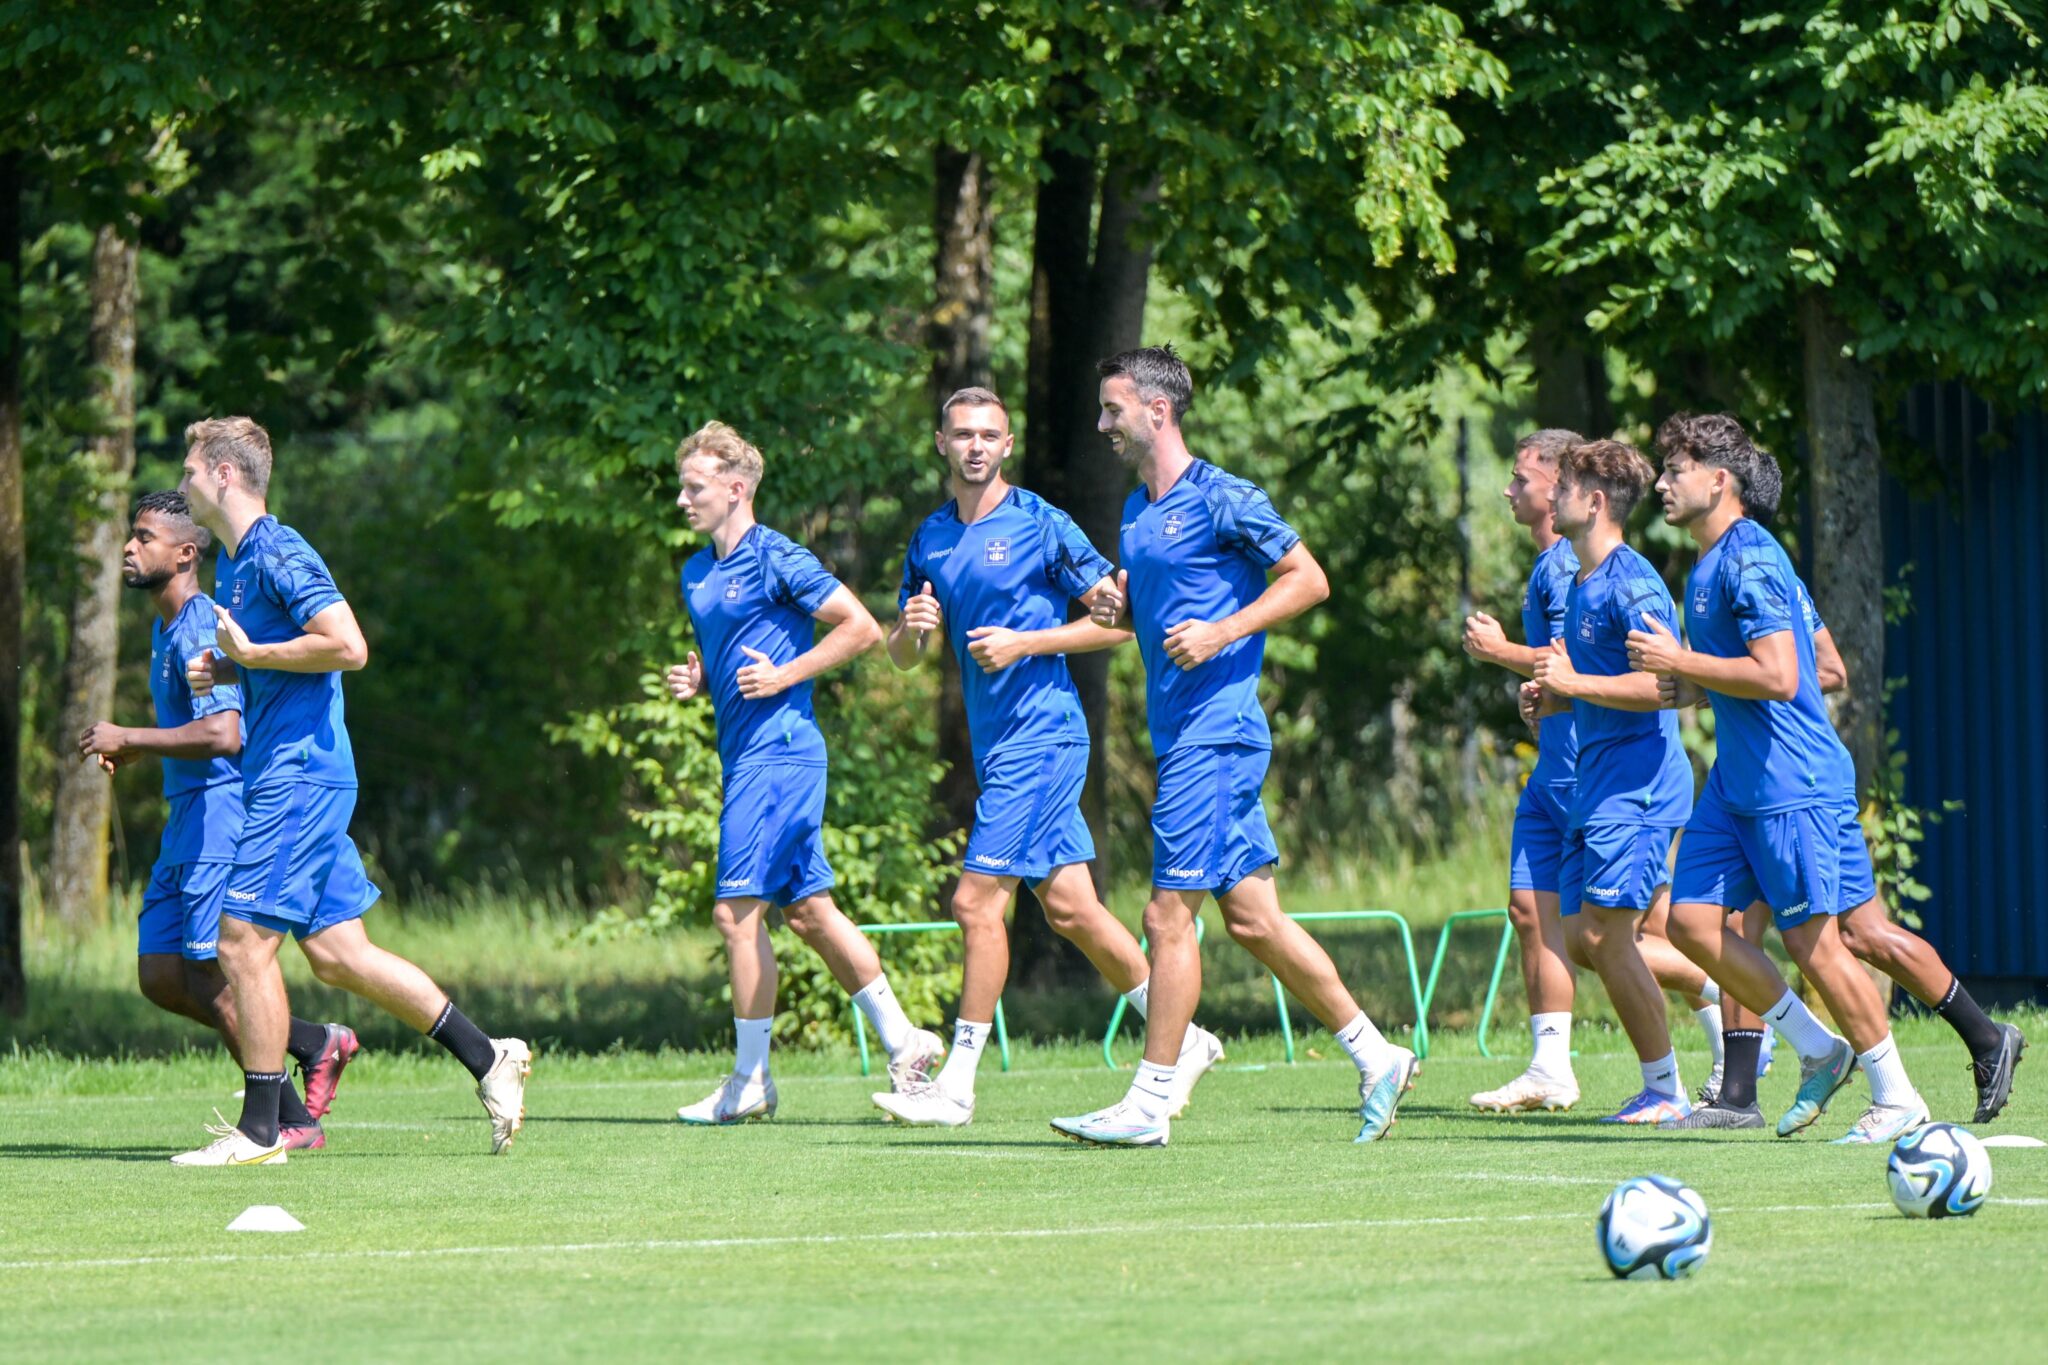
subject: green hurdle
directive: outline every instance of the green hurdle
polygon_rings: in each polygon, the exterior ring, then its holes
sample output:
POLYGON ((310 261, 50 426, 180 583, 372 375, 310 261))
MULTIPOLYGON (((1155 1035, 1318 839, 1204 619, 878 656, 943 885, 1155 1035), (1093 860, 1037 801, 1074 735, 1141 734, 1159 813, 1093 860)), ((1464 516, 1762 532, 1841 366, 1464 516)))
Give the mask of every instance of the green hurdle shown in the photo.
MULTIPOLYGON (((961 932, 958 923, 950 920, 902 923, 864 924, 856 926, 862 933, 874 936, 889 934, 961 932)), ((1001 1069, 1006 1072, 1011 1069, 1011 1057, 1005 1015, 999 999, 994 1011, 993 1030, 998 1046, 1001 1069)), ((863 1014, 848 1000, 852 1011, 863 1077, 871 1073, 871 1059, 863 1014)))
MULTIPOLYGON (((1506 909, 1476 909, 1452 913, 1444 922, 1436 946, 1426 986, 1421 997, 1424 1013, 1433 1001, 1454 928, 1459 922, 1481 920, 1498 917, 1503 921, 1503 930, 1483 1007, 1478 1030, 1478 1046, 1482 1057, 1491 1058, 1487 1037, 1510 947, 1514 941, 1513 926, 1506 909)), ((1424 1055, 1419 1046, 1417 1055, 1424 1055)))

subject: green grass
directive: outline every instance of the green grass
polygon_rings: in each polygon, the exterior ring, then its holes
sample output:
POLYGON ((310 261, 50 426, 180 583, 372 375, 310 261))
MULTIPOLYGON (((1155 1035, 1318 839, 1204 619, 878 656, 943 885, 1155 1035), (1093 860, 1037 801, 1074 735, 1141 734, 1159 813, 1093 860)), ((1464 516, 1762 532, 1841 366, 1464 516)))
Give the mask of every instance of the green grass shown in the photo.
MULTIPOLYGON (((181 1361, 263 1350, 324 1360, 701 1358, 1338 1360, 1619 1357, 1991 1360, 2032 1357, 2048 1319, 2048 1151, 1997 1151, 1994 1202, 1968 1221, 1912 1223, 1889 1208, 1881 1152, 1743 1135, 1687 1137, 1601 1128, 1591 1117, 1636 1088, 1634 1061, 1591 1037, 1579 1062, 1584 1113, 1509 1119, 1472 1114, 1463 1097, 1520 1065, 1477 1058, 1467 1037, 1445 1036, 1389 1140, 1355 1148, 1350 1070, 1334 1061, 1281 1066, 1276 1038, 1239 1039, 1163 1152, 1088 1151, 1055 1138, 1044 1119, 1106 1103, 1125 1085, 1084 1048, 1023 1048, 1008 1076, 988 1060, 975 1126, 951 1135, 881 1125, 848 1055, 801 1054, 778 1061, 783 1116, 738 1130, 682 1130, 668 1116, 713 1085, 724 1057, 681 1053, 539 1058, 517 1151, 494 1161, 467 1082, 446 1059, 369 1053, 348 1074, 324 1150, 275 1169, 185 1171, 167 1165, 234 1083, 219 1056, 88 1062, 39 1051, 0 1055, 0 1332, 8 1359, 181 1361), (1715 1251, 1699 1278, 1678 1284, 1616 1283, 1597 1261, 1591 1219, 1608 1186, 1651 1170, 1694 1183, 1714 1213, 1715 1251), (225 1234, 225 1223, 253 1203, 280 1203, 308 1225, 295 1235, 225 1234)), ((1941 1117, 1968 1113, 1960 1047, 1938 1021, 1901 1022, 1907 1061, 1941 1117)), ((2000 1131, 2048 1134, 2048 1099, 2028 1069, 2000 1131)), ((1820 1125, 1830 1137, 1854 1118, 1859 1084, 1820 1125)), ((1788 1101, 1794 1079, 1781 1072, 1763 1082, 1766 1107, 1788 1101)))

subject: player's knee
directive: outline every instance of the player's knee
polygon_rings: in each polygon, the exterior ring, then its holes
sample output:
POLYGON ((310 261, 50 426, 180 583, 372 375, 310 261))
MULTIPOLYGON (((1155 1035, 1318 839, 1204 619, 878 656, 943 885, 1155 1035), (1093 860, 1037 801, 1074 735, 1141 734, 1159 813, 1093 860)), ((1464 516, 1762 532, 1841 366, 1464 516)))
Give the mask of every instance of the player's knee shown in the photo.
POLYGON ((1059 936, 1070 940, 1079 937, 1086 929, 1096 908, 1087 897, 1060 897, 1056 896, 1043 901, 1042 906, 1048 926, 1059 936))
POLYGON ((1517 891, 1511 894, 1508 907, 1509 919, 1519 937, 1525 937, 1541 932, 1541 916, 1533 892, 1517 891))
POLYGON ((1281 926, 1281 917, 1276 913, 1255 913, 1245 914, 1225 914, 1225 927, 1233 941, 1248 950, 1254 951, 1275 940, 1281 926))
POLYGON ((164 963, 143 958, 138 961, 137 979, 140 993, 157 1007, 172 1013, 185 1013, 186 1000, 183 965, 178 962, 164 963))
MULTIPOLYGON (((962 926, 963 933, 971 934, 1001 929, 1004 909, 999 900, 987 894, 985 890, 963 880, 954 893, 951 904, 953 919, 962 926)), ((1052 913, 1049 906, 1047 912, 1049 919, 1052 913)))
POLYGON ((806 943, 810 943, 824 932, 833 908, 830 899, 820 896, 803 898, 783 908, 783 918, 790 930, 806 943))
POLYGON ((1148 904, 1143 914, 1144 929, 1149 942, 1155 946, 1194 939, 1195 935, 1193 916, 1178 902, 1164 903, 1156 901, 1148 904))

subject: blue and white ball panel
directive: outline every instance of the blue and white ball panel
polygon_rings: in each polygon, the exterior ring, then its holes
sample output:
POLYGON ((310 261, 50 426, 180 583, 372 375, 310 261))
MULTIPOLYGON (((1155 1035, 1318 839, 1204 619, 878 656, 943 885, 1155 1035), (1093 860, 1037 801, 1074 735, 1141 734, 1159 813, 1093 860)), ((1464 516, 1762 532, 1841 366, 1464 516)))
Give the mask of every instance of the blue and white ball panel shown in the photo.
POLYGON ((160 863, 154 865, 138 919, 138 955, 178 955, 197 962, 216 958, 221 907, 230 865, 222 862, 160 863))
POLYGON ((835 879, 822 845, 828 770, 820 765, 772 762, 751 763, 726 774, 721 815, 716 894, 719 899, 756 898, 783 907, 830 888, 835 879))
POLYGON ((1868 853, 1854 815, 1839 808, 1812 807, 1752 816, 1731 812, 1710 782, 1697 804, 1681 844, 1673 877, 1672 900, 1677 904, 1706 903, 1739 910, 1760 899, 1770 906, 1781 933, 1817 915, 1838 915, 1862 902, 1847 900, 1849 894, 1874 887, 1857 868, 1868 863, 1868 853))
POLYGON ((221 914, 303 939, 364 914, 382 893, 369 879, 348 830, 358 793, 355 788, 298 783, 274 783, 247 794, 245 821, 223 894, 221 914))
POLYGON ((1086 744, 1061 744, 1010 752, 997 751, 980 768, 980 792, 964 861, 965 870, 997 876, 1015 876, 1035 884, 1060 867, 1091 861, 1096 853, 1080 805, 1090 753, 1086 744))
POLYGON ((1593 825, 1574 830, 1567 838, 1559 875, 1561 914, 1577 914, 1585 903, 1604 908, 1648 911, 1659 889, 1670 883, 1669 860, 1674 830, 1638 825, 1593 825))
POLYGON ((1510 890, 1527 890, 1555 894, 1560 888, 1560 864, 1568 828, 1568 814, 1574 788, 1568 784, 1540 783, 1532 779, 1524 787, 1514 815, 1511 838, 1510 890))
POLYGON ((1154 885, 1162 889, 1224 891, 1251 874, 1280 860, 1262 805, 1261 790, 1271 757, 1267 748, 1241 744, 1185 745, 1168 753, 1158 764, 1158 787, 1152 819, 1154 838, 1154 885))

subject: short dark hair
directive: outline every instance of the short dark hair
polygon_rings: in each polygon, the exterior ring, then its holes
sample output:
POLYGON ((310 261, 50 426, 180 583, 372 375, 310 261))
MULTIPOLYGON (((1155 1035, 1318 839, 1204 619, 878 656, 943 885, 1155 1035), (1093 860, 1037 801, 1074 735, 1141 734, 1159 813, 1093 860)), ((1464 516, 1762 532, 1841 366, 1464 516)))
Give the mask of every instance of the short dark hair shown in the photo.
POLYGON ((192 543, 203 556, 212 545, 210 533, 193 519, 188 501, 183 494, 175 490, 145 492, 136 502, 133 519, 138 519, 145 512, 154 513, 164 520, 179 543, 192 543))
POLYGON ((1600 491, 1605 494, 1609 511, 1616 523, 1624 523, 1655 480, 1655 473, 1648 461, 1633 445, 1616 440, 1601 440, 1570 445, 1559 457, 1559 482, 1563 485, 1600 491))
POLYGON ((1752 519, 1767 526, 1775 520, 1781 506, 1783 494, 1783 479, 1781 467, 1773 455, 1752 445, 1753 468, 1744 474, 1741 498, 1745 513, 1752 519))
POLYGON ((968 386, 957 390, 947 397, 941 407, 941 425, 947 420, 953 407, 962 405, 979 406, 995 406, 1008 416, 1007 406, 992 389, 982 386, 968 386))
POLYGON ((1545 463, 1553 466, 1557 465, 1560 457, 1567 448, 1585 443, 1585 438, 1572 430, 1546 428, 1525 434, 1516 441, 1513 452, 1517 455, 1526 450, 1532 451, 1545 463))
POLYGON ((1179 424, 1192 405, 1193 388, 1190 370, 1171 344, 1126 351, 1097 362, 1098 375, 1103 378, 1123 376, 1131 379, 1142 402, 1162 397, 1168 399, 1175 424, 1179 424))

